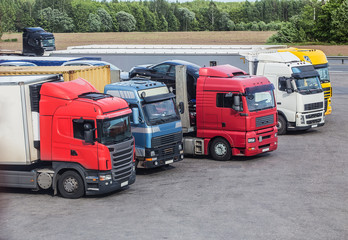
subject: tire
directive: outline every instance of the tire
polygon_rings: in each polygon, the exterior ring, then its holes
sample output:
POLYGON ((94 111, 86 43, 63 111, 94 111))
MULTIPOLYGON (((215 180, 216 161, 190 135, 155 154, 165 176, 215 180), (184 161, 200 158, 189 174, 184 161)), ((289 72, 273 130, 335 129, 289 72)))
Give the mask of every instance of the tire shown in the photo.
POLYGON ((286 134, 287 130, 287 123, 285 119, 282 115, 278 115, 278 121, 277 125, 278 133, 279 135, 283 135, 286 134))
POLYGON ((84 188, 84 184, 82 179, 81 177, 77 172, 73 171, 66 171, 59 177, 58 184, 58 188, 61 195, 65 198, 75 199, 79 198, 83 196, 85 192, 84 188))
POLYGON ((232 154, 230 145, 229 144, 225 139, 220 138, 216 138, 211 144, 210 149, 211 157, 212 155, 213 159, 220 161, 225 161, 230 159, 232 154))

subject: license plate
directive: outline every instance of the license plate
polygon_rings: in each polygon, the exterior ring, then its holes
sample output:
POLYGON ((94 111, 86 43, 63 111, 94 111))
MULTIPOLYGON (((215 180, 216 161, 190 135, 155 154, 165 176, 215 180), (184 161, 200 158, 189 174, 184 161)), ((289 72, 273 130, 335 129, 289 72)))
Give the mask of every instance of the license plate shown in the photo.
POLYGON ((318 125, 313 125, 310 127, 314 128, 319 126, 318 125))
POLYGON ((121 183, 121 187, 127 186, 128 185, 128 181, 124 182, 121 183))
POLYGON ((261 150, 263 151, 261 152, 263 152, 269 151, 269 148, 265 148, 261 150))
POLYGON ((164 164, 169 164, 174 162, 174 160, 169 160, 164 162, 166 163, 164 164))

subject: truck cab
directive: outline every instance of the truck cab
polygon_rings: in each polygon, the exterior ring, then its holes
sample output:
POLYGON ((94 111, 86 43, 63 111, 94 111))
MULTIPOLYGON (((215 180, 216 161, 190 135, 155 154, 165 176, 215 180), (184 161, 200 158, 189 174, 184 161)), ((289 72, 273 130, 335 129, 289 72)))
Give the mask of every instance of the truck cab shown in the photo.
POLYGON ((45 30, 39 27, 28 27, 23 30, 23 55, 30 56, 39 56, 48 55, 47 51, 48 52, 56 50, 55 43, 55 39, 53 34, 45 31, 45 30))
POLYGON ((127 101, 133 112, 131 120, 132 132, 135 139, 136 156, 138 168, 153 168, 169 164, 183 160, 182 129, 179 113, 175 104, 175 95, 169 91, 165 84, 145 79, 133 79, 133 80, 110 84, 105 86, 104 93, 114 96, 120 97, 127 101))
POLYGON ((256 74, 265 76, 274 84, 278 109, 278 128, 279 134, 284 134, 289 130, 305 130, 318 127, 323 126, 325 122, 324 101, 324 94, 320 83, 319 74, 310 63, 300 61, 296 56, 288 52, 276 53, 262 53, 257 56, 256 74))
POLYGON ((327 58, 323 51, 316 49, 302 49, 292 48, 288 48, 286 49, 280 49, 277 51, 282 52, 286 51, 290 52, 296 56, 302 61, 305 61, 312 64, 315 69, 319 74, 319 76, 322 88, 324 92, 325 106, 325 115, 330 115, 332 112, 331 100, 332 96, 332 90, 329 72, 329 67, 327 58))
POLYGON ((89 83, 83 79, 79 79, 68 82, 61 82, 57 75, 43 75, 39 76, 11 76, 1 77, 0 90, 2 97, 0 101, 3 113, 1 124, 1 145, 5 150, 0 157, 0 186, 37 189, 51 189, 67 198, 78 198, 85 194, 90 195, 106 193, 123 188, 135 182, 134 140, 131 133, 130 118, 131 112, 125 100, 100 93, 89 83))
MULTIPOLYGON (((227 160, 234 156, 251 156, 276 150, 278 141, 276 124, 277 120, 277 113, 274 92, 274 86, 267 78, 259 76, 252 76, 240 69, 229 65, 222 65, 218 66, 201 68, 199 72, 199 77, 197 81, 196 98, 195 108, 189 108, 190 113, 186 116, 195 117, 195 121, 187 120, 183 120, 184 136, 184 145, 185 153, 196 155, 206 155, 210 154, 215 160, 227 160), (192 126, 192 122, 196 122, 196 126, 192 126)), ((186 83, 177 80, 177 93, 185 92, 186 83)), ((177 101, 189 105, 185 101, 186 97, 177 94, 177 101)), ((186 118, 184 113, 182 119, 186 118)), ((186 112, 187 108, 182 112, 186 112)))

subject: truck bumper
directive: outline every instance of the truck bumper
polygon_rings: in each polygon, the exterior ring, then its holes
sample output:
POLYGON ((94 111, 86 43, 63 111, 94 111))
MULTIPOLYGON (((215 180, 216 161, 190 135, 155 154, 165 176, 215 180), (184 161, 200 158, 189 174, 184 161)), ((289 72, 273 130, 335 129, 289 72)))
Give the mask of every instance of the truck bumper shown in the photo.
MULTIPOLYGON (((133 170, 131 174, 127 179, 120 181, 115 181, 111 179, 109 180, 102 181, 98 180, 94 181, 93 178, 88 178, 88 175, 86 178, 87 185, 86 190, 86 195, 96 195, 108 193, 116 191, 126 187, 134 183, 136 178, 136 174, 133 170)), ((102 175, 106 175, 110 174, 111 176, 111 173, 106 173, 102 175)))
POLYGON ((323 126, 325 123, 325 115, 324 110, 320 111, 319 111, 307 113, 297 113, 296 116, 296 122, 289 122, 288 125, 287 129, 288 131, 307 130, 311 128, 315 128, 323 126))
POLYGON ((157 158, 154 160, 149 160, 151 161, 146 160, 140 163, 142 167, 147 168, 153 168, 162 166, 176 162, 180 161, 184 159, 184 155, 182 150, 180 154, 177 154, 170 157, 162 158, 157 158))
POLYGON ((273 151, 276 150, 278 145, 277 129, 274 125, 274 127, 257 131, 248 132, 246 135, 246 146, 244 149, 234 148, 232 150, 232 155, 241 156, 252 156, 267 152, 273 151), (255 141, 253 142, 248 142, 250 141, 255 141))

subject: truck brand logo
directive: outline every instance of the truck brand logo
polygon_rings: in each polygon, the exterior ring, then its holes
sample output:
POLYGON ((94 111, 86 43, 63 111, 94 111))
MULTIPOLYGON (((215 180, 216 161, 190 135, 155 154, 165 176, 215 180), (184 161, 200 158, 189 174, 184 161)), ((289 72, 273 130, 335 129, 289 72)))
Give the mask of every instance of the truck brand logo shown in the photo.
POLYGON ((166 148, 168 149, 164 149, 164 153, 166 153, 164 154, 173 153, 173 148, 166 148))

